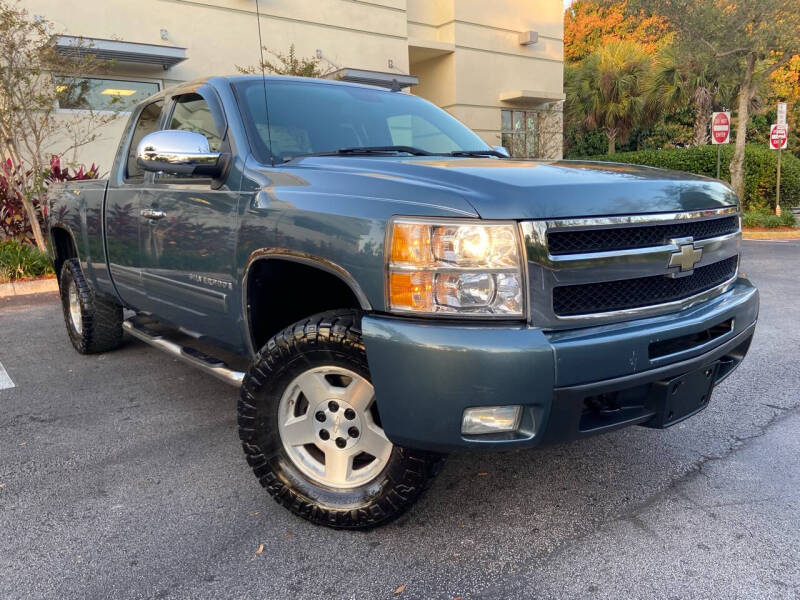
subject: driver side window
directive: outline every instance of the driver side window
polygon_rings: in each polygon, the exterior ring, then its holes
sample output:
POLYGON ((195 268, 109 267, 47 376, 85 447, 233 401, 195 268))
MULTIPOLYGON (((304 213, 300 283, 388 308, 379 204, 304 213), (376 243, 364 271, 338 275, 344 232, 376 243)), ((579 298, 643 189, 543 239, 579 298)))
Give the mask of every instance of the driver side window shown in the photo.
POLYGON ((192 131, 203 135, 208 139, 211 152, 220 152, 222 140, 218 131, 208 104, 199 94, 193 93, 183 95, 178 97, 167 129, 192 131))
POLYGON ((144 177, 144 172, 138 165, 136 159, 136 154, 139 143, 144 136, 157 131, 161 113, 164 104, 163 100, 159 100, 146 106, 141 112, 136 123, 130 144, 128 148, 125 177, 126 181, 133 179, 140 180, 144 177))

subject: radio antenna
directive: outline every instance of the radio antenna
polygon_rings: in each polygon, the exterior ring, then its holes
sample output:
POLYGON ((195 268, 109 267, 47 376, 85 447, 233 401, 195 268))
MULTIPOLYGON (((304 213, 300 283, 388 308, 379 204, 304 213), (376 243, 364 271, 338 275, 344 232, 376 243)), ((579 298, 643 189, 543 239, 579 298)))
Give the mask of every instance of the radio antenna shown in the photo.
POLYGON ((275 166, 274 156, 272 151, 271 132, 269 121, 269 113, 267 95, 267 90, 265 72, 264 49, 262 38, 259 0, 255 0, 256 6, 260 59, 260 65, 262 77, 262 84, 264 97, 266 125, 267 131, 267 137, 271 166, 275 166))

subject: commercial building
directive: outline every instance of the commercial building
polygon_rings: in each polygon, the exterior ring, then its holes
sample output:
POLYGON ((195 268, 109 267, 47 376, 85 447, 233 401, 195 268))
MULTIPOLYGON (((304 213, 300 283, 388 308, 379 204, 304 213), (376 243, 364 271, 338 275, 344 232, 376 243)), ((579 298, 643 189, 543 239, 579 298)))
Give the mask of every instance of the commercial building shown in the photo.
MULTIPOLYGON (((237 66, 259 65, 258 7, 263 43, 268 49, 285 53, 294 44, 297 57, 321 57, 321 64, 332 72, 327 77, 391 86, 396 84, 441 106, 478 133, 491 145, 505 145, 515 157, 560 158, 562 150, 563 53, 563 6, 561 0, 258 0, 219 0, 105 0, 101 2, 64 2, 60 0, 23 0, 22 5, 32 13, 53 22, 65 51, 81 39, 98 57, 109 60, 107 72, 86 79, 80 101, 95 109, 124 113, 103 128, 97 141, 81 150, 78 159, 110 168, 127 107, 161 88, 205 76, 235 73, 237 66)), ((72 105, 65 96, 60 111, 81 110, 83 105, 72 105)))

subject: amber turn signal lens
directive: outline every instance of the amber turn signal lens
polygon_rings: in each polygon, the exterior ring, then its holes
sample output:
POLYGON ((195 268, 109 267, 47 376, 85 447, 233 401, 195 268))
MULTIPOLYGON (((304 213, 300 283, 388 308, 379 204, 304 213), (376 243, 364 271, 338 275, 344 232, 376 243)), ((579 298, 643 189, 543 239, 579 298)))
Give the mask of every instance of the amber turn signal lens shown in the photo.
POLYGON ((395 265, 402 264, 425 267, 431 263, 430 228, 427 224, 397 223, 394 227, 391 240, 391 263, 395 265))
POLYGON ((395 309, 425 311, 432 311, 434 306, 433 279, 433 274, 429 272, 391 272, 390 276, 390 306, 395 309))

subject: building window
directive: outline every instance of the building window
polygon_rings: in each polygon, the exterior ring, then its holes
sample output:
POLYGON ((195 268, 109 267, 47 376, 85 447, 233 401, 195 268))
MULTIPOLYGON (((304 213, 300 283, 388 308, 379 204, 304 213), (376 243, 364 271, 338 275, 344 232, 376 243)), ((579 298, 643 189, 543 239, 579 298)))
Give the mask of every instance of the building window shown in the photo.
POLYGON ((95 78, 55 76, 58 104, 60 109, 122 112, 128 112, 138 103, 161 89, 158 82, 137 81, 95 78))
POLYGON ((539 158, 538 146, 539 122, 539 111, 513 110, 502 109, 501 114, 501 143, 509 152, 512 157, 519 158, 539 158))

